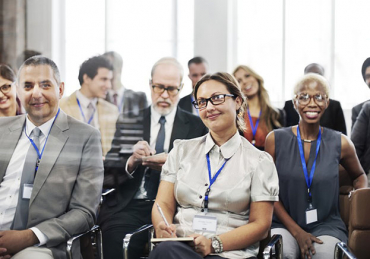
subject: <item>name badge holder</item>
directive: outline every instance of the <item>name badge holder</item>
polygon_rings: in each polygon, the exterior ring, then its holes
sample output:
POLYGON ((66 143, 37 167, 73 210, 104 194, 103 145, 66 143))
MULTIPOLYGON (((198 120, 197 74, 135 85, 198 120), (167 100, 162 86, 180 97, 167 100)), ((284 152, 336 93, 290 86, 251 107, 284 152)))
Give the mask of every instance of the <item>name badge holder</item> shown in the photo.
POLYGON ((206 155, 207 160, 208 172, 210 183, 205 193, 203 203, 203 210, 202 208, 203 213, 198 215, 195 215, 193 219, 193 229, 198 231, 216 233, 217 227, 217 218, 214 216, 205 215, 208 213, 209 194, 211 190, 211 187, 216 180, 228 160, 229 159, 225 159, 225 161, 221 167, 216 173, 212 179, 211 172, 211 168, 210 163, 209 154, 206 155))
POLYGON ((314 174, 316 165, 317 158, 321 142, 321 127, 319 127, 319 132, 317 140, 316 153, 314 161, 311 170, 310 174, 308 177, 308 172, 305 160, 302 142, 300 133, 299 128, 299 126, 297 126, 297 140, 299 148, 301 161, 306 181, 307 186, 308 198, 308 203, 309 203, 308 207, 305 212, 306 222, 307 225, 318 221, 318 215, 317 210, 312 204, 312 198, 311 187, 314 174))

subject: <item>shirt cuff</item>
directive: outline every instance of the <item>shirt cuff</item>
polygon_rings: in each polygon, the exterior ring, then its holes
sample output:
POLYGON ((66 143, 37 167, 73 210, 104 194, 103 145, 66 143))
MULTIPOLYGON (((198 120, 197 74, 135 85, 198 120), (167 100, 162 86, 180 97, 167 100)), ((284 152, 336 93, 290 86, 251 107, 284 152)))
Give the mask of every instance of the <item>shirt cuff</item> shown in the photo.
POLYGON ((134 177, 132 176, 135 172, 137 168, 134 169, 133 172, 130 173, 128 170, 128 167, 129 161, 132 157, 130 156, 126 163, 125 168, 125 172, 129 178, 129 179, 133 179, 134 177))
POLYGON ((34 233, 38 239, 39 240, 39 244, 34 245, 36 246, 40 246, 45 245, 48 240, 47 236, 41 232, 38 228, 34 227, 33 227, 31 228, 30 228, 34 233))

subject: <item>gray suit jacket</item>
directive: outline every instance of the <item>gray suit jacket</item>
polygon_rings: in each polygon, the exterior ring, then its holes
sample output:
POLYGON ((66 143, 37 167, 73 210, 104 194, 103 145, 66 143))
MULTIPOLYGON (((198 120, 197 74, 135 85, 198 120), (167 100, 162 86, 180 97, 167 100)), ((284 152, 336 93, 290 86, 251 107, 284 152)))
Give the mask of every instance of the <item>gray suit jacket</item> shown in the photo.
MULTIPOLYGON (((99 132, 91 126, 76 120, 62 112, 61 110, 51 130, 38 171, 35 178, 34 185, 29 205, 29 214, 27 228, 36 227, 47 236, 48 240, 45 247, 51 249, 55 259, 66 259, 66 241, 73 235, 89 230, 94 224, 96 217, 96 212, 101 194, 103 178, 103 167, 101 145, 99 132)), ((7 168, 23 129, 25 122, 26 115, 21 116, 0 118, 0 176, 1 182, 5 175, 7 168)), ((76 248, 75 254, 78 259, 79 253, 76 248)))

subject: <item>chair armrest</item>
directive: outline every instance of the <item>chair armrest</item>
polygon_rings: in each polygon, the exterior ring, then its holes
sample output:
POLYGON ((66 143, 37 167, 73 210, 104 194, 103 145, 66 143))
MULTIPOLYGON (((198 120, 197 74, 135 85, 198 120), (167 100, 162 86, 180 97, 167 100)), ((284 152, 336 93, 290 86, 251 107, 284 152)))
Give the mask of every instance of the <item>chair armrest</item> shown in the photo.
POLYGON ((102 233, 99 226, 98 225, 94 225, 90 230, 85 232, 71 237, 67 242, 66 250, 68 258, 71 259, 72 259, 72 249, 74 242, 84 236, 89 234, 94 233, 96 237, 97 243, 98 255, 99 253, 100 258, 102 258, 102 250, 103 252, 102 245, 102 233))
POLYGON ((128 259, 128 254, 129 244, 132 237, 141 233, 145 231, 150 231, 150 235, 148 236, 149 250, 151 251, 153 248, 151 243, 150 242, 151 237, 153 237, 154 229, 152 224, 148 224, 144 225, 138 229, 131 233, 126 234, 126 235, 123 240, 123 250, 124 258, 127 259, 128 259))
POLYGON ((272 254, 272 248, 275 247, 275 257, 273 258, 282 259, 283 257, 283 247, 282 236, 278 234, 276 234, 272 236, 269 242, 264 249, 263 253, 263 257, 264 259, 268 259, 271 258, 272 254))
POLYGON ((100 201, 100 204, 101 206, 106 196, 111 193, 115 191, 115 188, 110 188, 112 189, 107 189, 103 190, 100 201))
POLYGON ((356 257, 354 255, 347 246, 344 242, 338 242, 335 247, 334 259, 340 259, 344 258, 344 255, 346 255, 348 259, 356 259, 356 257))

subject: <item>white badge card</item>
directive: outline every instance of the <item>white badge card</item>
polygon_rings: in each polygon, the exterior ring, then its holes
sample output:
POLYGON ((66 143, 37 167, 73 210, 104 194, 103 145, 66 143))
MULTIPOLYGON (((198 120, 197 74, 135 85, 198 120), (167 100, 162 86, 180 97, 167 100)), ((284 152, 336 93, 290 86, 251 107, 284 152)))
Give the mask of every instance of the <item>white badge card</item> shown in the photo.
POLYGON ((24 184, 23 187, 23 191, 22 198, 25 199, 30 199, 31 197, 32 192, 33 188, 33 184, 24 184))
POLYGON ((217 229, 217 218, 213 216, 197 215, 195 215, 193 221, 193 229, 197 231, 211 232, 215 233, 217 229))
POLYGON ((317 210, 318 209, 310 208, 312 209, 307 209, 306 212, 306 224, 308 224, 313 223, 318 221, 317 210))

